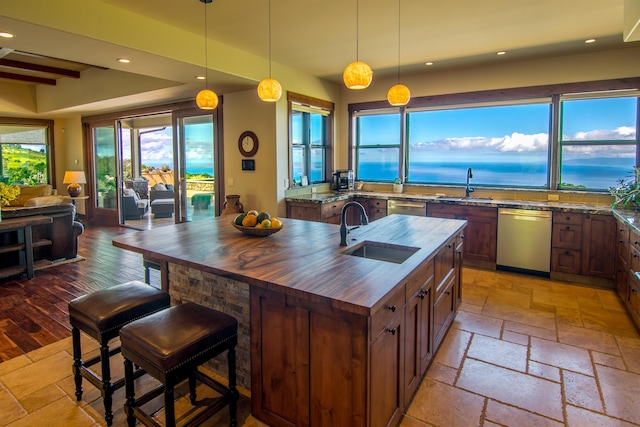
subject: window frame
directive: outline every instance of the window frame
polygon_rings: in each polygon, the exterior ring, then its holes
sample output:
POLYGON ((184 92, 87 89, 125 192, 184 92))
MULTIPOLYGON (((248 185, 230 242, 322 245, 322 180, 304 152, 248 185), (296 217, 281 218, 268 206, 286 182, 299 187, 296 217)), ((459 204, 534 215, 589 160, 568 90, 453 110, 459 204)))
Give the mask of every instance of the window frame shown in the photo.
POLYGON ((47 152, 47 184, 49 184, 56 188, 56 174, 54 156, 54 120, 9 117, 0 117, 0 126, 35 126, 45 128, 47 152))
MULTIPOLYGON (((551 191, 564 190, 560 186, 561 153, 559 129, 561 122, 559 107, 561 96, 599 95, 608 96, 616 96, 616 91, 637 91, 640 87, 640 77, 618 79, 526 87, 417 97, 412 98, 407 107, 390 107, 387 101, 380 101, 348 104, 349 122, 349 165, 351 169, 357 170, 357 143, 356 115, 364 111, 377 110, 395 110, 401 114, 401 122, 403 126, 401 160, 402 168, 402 180, 406 178, 407 159, 406 136, 406 112, 422 108, 435 109, 442 107, 448 109, 462 106, 466 104, 476 106, 486 104, 497 105, 501 103, 520 102, 544 98, 551 98, 548 171, 549 178, 547 187, 539 189, 543 191, 551 191)), ((640 162, 640 146, 636 144, 636 165, 640 162)), ((515 188, 487 185, 486 188, 515 188)), ((583 191, 604 192, 596 189, 586 189, 583 191)), ((640 113, 636 127, 640 127, 640 113)), ((429 185, 442 186, 438 184, 416 184, 420 185, 429 185)), ((636 131, 636 139, 640 138, 636 131)))
MULTIPOLYGON (((331 178, 334 167, 334 119, 335 103, 291 92, 287 92, 288 112, 288 134, 289 144, 288 153, 288 168, 289 184, 288 188, 294 187, 293 164, 293 151, 294 147, 293 140, 293 112, 308 109, 314 109, 321 110, 326 113, 326 120, 324 132, 325 137, 324 150, 324 168, 323 172, 324 178, 322 181, 314 182, 309 182, 309 184, 318 184, 331 182, 331 178), (299 105, 301 109, 295 109, 299 105)), ((306 158, 310 161, 311 157, 311 149, 321 145, 304 144, 306 158)), ((309 180, 312 178, 308 175, 309 180)))

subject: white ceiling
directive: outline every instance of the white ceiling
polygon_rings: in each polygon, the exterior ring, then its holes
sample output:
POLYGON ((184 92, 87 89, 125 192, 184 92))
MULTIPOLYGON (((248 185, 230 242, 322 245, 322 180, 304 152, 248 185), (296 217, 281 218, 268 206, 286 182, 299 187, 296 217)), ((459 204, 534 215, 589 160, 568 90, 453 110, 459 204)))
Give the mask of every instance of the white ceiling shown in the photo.
MULTIPOLYGON (((375 76, 396 75, 399 60, 402 73, 428 73, 449 68, 536 57, 562 55, 605 49, 631 47, 639 42, 623 42, 624 3, 636 3, 640 0, 399 0, 328 0, 271 0, 271 43, 272 61, 340 84, 343 68, 357 58, 371 65, 375 76), (398 8, 400 4, 400 44, 398 40, 398 8), (583 43, 588 38, 598 39, 593 45, 583 43), (433 67, 424 66, 425 61, 434 61, 433 67), (497 56, 497 51, 506 51, 507 55, 497 56)), ((99 17, 76 16, 76 21, 96 26, 115 35, 108 42, 74 32, 74 27, 63 22, 53 28, 33 22, 42 22, 42 15, 32 20, 22 12, 19 19, 3 15, 0 9, 0 31, 17 29, 23 33, 9 42, 1 41, 0 46, 77 61, 182 84, 156 91, 157 100, 176 99, 195 87, 194 77, 202 69, 164 53, 140 50, 139 44, 127 43, 127 37, 139 36, 134 28, 127 28, 116 22, 101 22, 99 17), (131 55, 140 59, 124 68, 113 64, 113 54, 121 56, 131 55)), ((215 0, 207 6, 199 0, 84 0, 86 4, 100 4, 118 13, 138 14, 141 22, 169 25, 179 34, 192 33, 203 45, 183 47, 204 50, 204 22, 206 10, 208 38, 267 59, 269 55, 268 0, 215 0)), ((221 92, 247 89, 256 82, 244 75, 210 71, 209 79, 221 92)), ((38 2, 34 0, 1 0, 5 5, 38 2)), ((99 105, 79 106, 76 111, 95 111, 99 105)), ((141 100, 132 97, 130 106, 141 100)))

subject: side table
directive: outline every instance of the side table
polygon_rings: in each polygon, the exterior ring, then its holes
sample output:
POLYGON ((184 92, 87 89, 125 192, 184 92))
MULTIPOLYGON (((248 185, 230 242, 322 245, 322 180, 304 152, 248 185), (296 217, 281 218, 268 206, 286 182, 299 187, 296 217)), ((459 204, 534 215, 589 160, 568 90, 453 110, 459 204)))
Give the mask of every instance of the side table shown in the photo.
MULTIPOLYGON (((75 206, 77 206, 77 200, 81 200, 83 201, 88 199, 90 197, 88 196, 79 196, 75 197, 69 196, 61 196, 66 200, 71 200, 72 204, 75 206)), ((76 210, 75 216, 77 217, 77 212, 76 210)), ((74 220, 76 219, 74 216, 74 220)))

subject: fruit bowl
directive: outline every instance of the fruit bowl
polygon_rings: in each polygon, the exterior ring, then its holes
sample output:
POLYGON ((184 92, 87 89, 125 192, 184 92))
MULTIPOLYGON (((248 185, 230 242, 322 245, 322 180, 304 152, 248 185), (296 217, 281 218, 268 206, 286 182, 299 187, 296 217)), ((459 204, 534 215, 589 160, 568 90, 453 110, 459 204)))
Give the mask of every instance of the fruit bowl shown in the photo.
POLYGON ((247 235, 262 237, 270 235, 275 233, 281 230, 282 226, 278 228, 264 228, 246 227, 235 224, 235 222, 232 222, 232 225, 237 229, 243 233, 247 235))

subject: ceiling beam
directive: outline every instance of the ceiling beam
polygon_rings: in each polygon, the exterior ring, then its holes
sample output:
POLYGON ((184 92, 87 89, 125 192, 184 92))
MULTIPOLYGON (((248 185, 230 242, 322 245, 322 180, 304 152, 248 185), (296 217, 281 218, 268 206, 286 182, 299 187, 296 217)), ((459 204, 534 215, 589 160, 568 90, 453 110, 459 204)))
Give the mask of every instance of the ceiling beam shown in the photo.
POLYGON ((0 66, 24 70, 36 71, 64 76, 74 78, 80 78, 80 72, 72 70, 55 67, 12 60, 0 58, 0 66))
POLYGON ((27 82, 45 84, 55 86, 57 81, 54 79, 44 78, 32 76, 22 75, 11 73, 4 72, 0 72, 0 78, 15 80, 23 81, 27 82))

